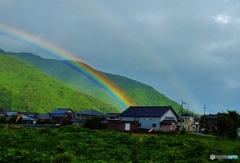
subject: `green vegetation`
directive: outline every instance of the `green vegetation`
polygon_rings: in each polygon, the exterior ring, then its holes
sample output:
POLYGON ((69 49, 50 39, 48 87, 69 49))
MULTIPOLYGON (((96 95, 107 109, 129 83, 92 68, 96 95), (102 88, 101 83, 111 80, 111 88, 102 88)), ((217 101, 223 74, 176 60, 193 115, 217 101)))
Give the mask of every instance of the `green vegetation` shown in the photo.
MULTIPOLYGON (((28 53, 5 53, 3 54, 13 55, 22 59, 30 63, 38 68, 45 73, 65 83, 69 87, 85 94, 87 94, 113 106, 114 106, 120 110, 124 109, 109 95, 109 94, 93 82, 86 77, 80 72, 72 68, 64 61, 49 59, 45 59, 35 55, 28 53)), ((160 93, 153 88, 147 85, 134 80, 128 79, 128 78, 117 75, 110 74, 102 72, 98 72, 106 76, 110 79, 122 89, 126 92, 130 99, 138 105, 147 106, 147 105, 156 106, 162 106, 166 105, 168 106, 172 106, 174 110, 178 113, 180 106, 178 103, 170 99, 164 95, 160 93)), ((95 71, 94 69, 87 65, 83 63, 78 63, 90 68, 95 71)))
POLYGON ((128 78, 116 75, 106 74, 107 78, 108 77, 121 88, 126 92, 127 92, 131 99, 136 102, 137 105, 148 106, 172 106, 172 107, 178 114, 180 107, 180 105, 174 101, 168 98, 164 95, 156 91, 154 88, 142 83, 132 80, 128 79, 128 78))
MULTIPOLYGON (((109 163, 125 162, 128 163, 140 163, 163 162, 179 163, 202 162, 211 162, 210 158, 210 154, 221 155, 236 155, 240 156, 240 145, 239 140, 231 141, 218 141, 214 139, 207 139, 199 137, 187 137, 187 134, 176 136, 172 135, 144 136, 134 136, 131 134, 122 133, 114 131, 100 130, 91 130, 74 126, 66 126, 58 129, 42 128, 44 129, 1 129, 0 136, 1 151, 0 156, 0 162, 50 162, 55 163, 68 162, 79 163, 77 162, 90 163, 94 162, 109 163)), ((238 162, 238 160, 219 160, 219 162, 238 162)))
MULTIPOLYGON (((238 138, 238 135, 237 130, 240 126, 240 117, 239 113, 233 110, 228 110, 228 112, 226 113, 218 113, 215 122, 213 122, 213 124, 212 128, 208 128, 206 125, 206 128, 204 132, 205 134, 209 134, 209 133, 218 137, 218 139, 234 139, 238 138)), ((207 115, 202 115, 200 118, 200 124, 204 124, 204 116, 207 124, 207 115)), ((210 119, 209 121, 211 121, 210 119)), ((204 127, 203 125, 202 127, 204 127)))
POLYGON ((51 77, 46 74, 42 73, 41 71, 30 64, 15 57, 6 55, 0 55, 0 105, 5 108, 9 110, 10 109, 16 111, 30 111, 39 112, 45 113, 53 110, 57 108, 63 108, 67 107, 77 111, 85 110, 87 108, 91 108, 103 112, 117 112, 118 110, 114 107, 100 101, 88 95, 81 93, 70 88, 60 81, 51 77))

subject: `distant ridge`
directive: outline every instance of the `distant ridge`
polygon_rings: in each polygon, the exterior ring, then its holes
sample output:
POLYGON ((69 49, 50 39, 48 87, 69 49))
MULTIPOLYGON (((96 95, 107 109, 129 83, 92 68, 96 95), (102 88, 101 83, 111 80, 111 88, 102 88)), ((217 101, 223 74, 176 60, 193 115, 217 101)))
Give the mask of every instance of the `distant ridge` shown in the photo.
POLYGON ((4 53, 6 52, 1 49, 0 50, 0 53, 4 53))
POLYGON ((16 57, 8 55, 1 53, 0 58, 0 78, 1 76, 0 85, 0 105, 8 110, 23 111, 32 111, 36 112, 43 113, 49 112, 57 108, 63 108, 67 107, 77 111, 85 110, 90 108, 97 110, 101 112, 115 112, 119 110, 117 108, 101 101, 95 98, 80 92, 72 89, 68 87, 62 82, 49 76, 38 69, 32 65, 16 57))
MULTIPOLYGON (((8 53, 10 52, 4 54, 13 55, 26 61, 30 63, 45 73, 61 81, 71 88, 78 91, 96 98, 117 108, 120 110, 124 110, 112 97, 101 88, 91 81, 81 73, 73 69, 66 64, 65 61, 52 59, 45 59, 34 54, 28 53, 8 53)), ((126 92, 129 97, 138 105, 145 106, 171 106, 178 113, 180 106, 178 103, 172 100, 161 93, 157 91, 152 87, 148 85, 142 83, 119 75, 115 75, 103 72, 96 70, 100 73, 102 73, 110 79, 126 92)), ((91 67, 85 63, 79 62, 81 64, 91 67)))

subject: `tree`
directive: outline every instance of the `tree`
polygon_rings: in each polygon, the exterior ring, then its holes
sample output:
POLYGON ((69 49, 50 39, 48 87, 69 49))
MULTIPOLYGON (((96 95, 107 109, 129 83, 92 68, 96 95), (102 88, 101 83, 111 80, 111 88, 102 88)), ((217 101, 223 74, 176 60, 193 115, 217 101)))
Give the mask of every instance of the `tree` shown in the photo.
POLYGON ((88 117, 85 122, 84 125, 84 127, 91 129, 103 129, 104 127, 104 125, 102 123, 103 118, 99 117, 94 117, 96 116, 92 117, 88 117))
POLYGON ((6 87, 8 86, 0 86, 0 99, 1 107, 6 108, 9 110, 11 109, 11 91, 6 87))
POLYGON ((7 121, 5 116, 1 116, 3 117, 0 117, 0 123, 5 124, 7 121))
POLYGON ((230 120, 228 116, 229 115, 223 114, 222 115, 218 115, 217 118, 216 124, 214 125, 216 125, 216 129, 219 136, 223 136, 226 135, 228 127, 228 125, 230 121, 230 120))
POLYGON ((228 111, 228 116, 230 120, 230 122, 228 124, 228 131, 227 135, 228 133, 228 138, 232 139, 236 139, 238 137, 237 130, 240 126, 240 121, 239 114, 235 111, 228 111))
POLYGON ((204 120, 205 122, 205 126, 206 124, 206 119, 207 115, 203 115, 200 117, 200 121, 198 122, 200 122, 200 126, 205 127, 204 124, 204 120))
POLYGON ((240 127, 240 120, 239 115, 236 111, 232 111, 228 110, 228 113, 219 115, 217 116, 216 127, 217 132, 219 136, 224 137, 222 136, 226 136, 230 139, 236 139, 238 136, 237 132, 237 128, 240 127))

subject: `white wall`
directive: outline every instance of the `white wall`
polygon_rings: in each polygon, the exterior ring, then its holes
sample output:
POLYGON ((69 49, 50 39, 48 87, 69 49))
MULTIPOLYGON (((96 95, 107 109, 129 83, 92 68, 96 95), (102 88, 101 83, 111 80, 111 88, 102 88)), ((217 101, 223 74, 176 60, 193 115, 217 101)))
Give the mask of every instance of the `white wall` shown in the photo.
POLYGON ((156 124, 155 130, 160 130, 160 122, 164 120, 166 116, 167 117, 174 117, 174 120, 177 121, 177 118, 174 113, 170 110, 169 110, 161 117, 121 117, 120 119, 123 121, 139 121, 137 122, 141 123, 141 127, 140 125, 139 128, 149 129, 149 130, 153 128, 153 124, 156 124))
POLYGON ((140 119, 137 117, 121 117, 119 118, 123 121, 138 121, 140 119))
POLYGON ((156 117, 143 117, 139 118, 139 123, 141 123, 141 126, 139 128, 149 129, 153 128, 153 124, 156 124, 155 130, 160 130, 160 118, 156 117))
POLYGON ((149 130, 153 128, 153 124, 157 124, 156 125, 155 129, 158 130, 160 130, 160 118, 156 117, 121 117, 121 120, 124 121, 139 121, 137 122, 141 124, 142 125, 138 127, 140 128, 149 129, 149 130))
POLYGON ((174 113, 170 110, 169 110, 161 117, 161 121, 165 120, 165 117, 174 117, 174 120, 177 121, 177 118, 174 113))

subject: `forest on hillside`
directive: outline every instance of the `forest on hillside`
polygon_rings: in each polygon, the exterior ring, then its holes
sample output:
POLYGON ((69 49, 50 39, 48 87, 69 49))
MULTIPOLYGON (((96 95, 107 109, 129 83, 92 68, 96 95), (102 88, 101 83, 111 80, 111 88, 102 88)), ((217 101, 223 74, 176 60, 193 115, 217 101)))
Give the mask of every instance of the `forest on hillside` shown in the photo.
POLYGON ((0 83, 0 106, 8 110, 19 111, 32 111, 41 113, 45 113, 53 110, 57 108, 71 108, 76 111, 86 110, 90 108, 104 112, 118 112, 118 109, 90 96, 77 91, 70 88, 60 81, 49 76, 30 64, 15 57, 11 56, 0 55, 0 74, 1 78, 0 83))
MULTIPOLYGON (((0 55, 5 55, 14 56, 19 58, 27 62, 36 67, 43 72, 51 77, 60 81, 70 88, 74 90, 88 95, 106 103, 121 111, 125 109, 110 96, 107 92, 90 80, 79 71, 70 67, 65 61, 50 59, 46 59, 30 53, 16 53, 2 52, 0 55)), ((172 106, 177 113, 178 113, 180 106, 178 103, 165 96, 165 95, 157 91, 152 87, 140 82, 119 75, 115 75, 104 72, 101 72, 92 68, 88 64, 78 62, 78 64, 81 64, 107 77, 111 80, 123 90, 136 105, 149 106, 172 106)))

